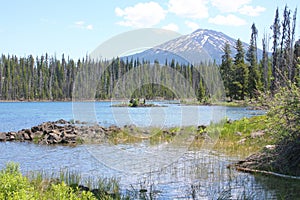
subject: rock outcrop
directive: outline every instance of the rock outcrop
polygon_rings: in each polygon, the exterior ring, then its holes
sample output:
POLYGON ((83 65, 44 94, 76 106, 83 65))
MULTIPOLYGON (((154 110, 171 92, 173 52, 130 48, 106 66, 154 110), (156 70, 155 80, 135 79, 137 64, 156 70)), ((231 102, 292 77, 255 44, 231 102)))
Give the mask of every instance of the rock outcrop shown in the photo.
POLYGON ((77 122, 74 124, 62 119, 57 121, 51 122, 46 122, 28 129, 23 129, 19 131, 15 132, 0 132, 0 141, 29 141, 34 142, 40 144, 68 144, 66 145, 79 144, 84 142, 93 143, 98 143, 103 142, 107 139, 109 135, 121 131, 121 129, 115 126, 111 126, 107 128, 95 124, 91 125, 86 123, 77 122))

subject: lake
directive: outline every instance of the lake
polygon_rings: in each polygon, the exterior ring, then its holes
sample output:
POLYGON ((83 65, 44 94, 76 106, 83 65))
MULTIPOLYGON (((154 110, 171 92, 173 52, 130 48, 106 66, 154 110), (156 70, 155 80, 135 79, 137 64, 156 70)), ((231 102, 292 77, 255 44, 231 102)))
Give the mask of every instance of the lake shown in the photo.
MULTIPOLYGON (((145 141, 138 144, 124 144, 114 145, 110 144, 94 145, 79 145, 75 147, 63 146, 49 146, 15 142, 1 142, 0 147, 0 168, 4 167, 6 162, 11 161, 20 163, 22 173, 42 170, 49 173, 54 173, 60 170, 68 170, 80 172, 83 177, 117 177, 120 181, 122 193, 131 193, 136 190, 147 189, 148 193, 135 196, 136 199, 150 199, 150 190, 153 199, 242 199, 246 197, 253 199, 273 199, 284 198, 295 199, 299 196, 300 186, 299 181, 295 181, 272 177, 243 173, 228 169, 227 165, 238 160, 238 157, 226 156, 211 149, 190 149, 186 147, 175 148, 167 144, 153 147, 145 141)), ((162 102, 154 102, 165 107, 139 108, 111 107, 112 102, 93 102, 85 103, 59 102, 20 102, 16 103, 0 103, 0 131, 15 131, 36 125, 46 121, 54 121, 62 118, 68 120, 75 119, 82 120, 86 119, 95 120, 102 126, 109 126, 113 124, 120 126, 131 124, 141 127, 153 126, 162 128, 166 127, 208 124, 212 121, 216 122, 226 117, 232 120, 263 114, 265 111, 256 111, 245 108, 217 106, 183 106, 162 102)))

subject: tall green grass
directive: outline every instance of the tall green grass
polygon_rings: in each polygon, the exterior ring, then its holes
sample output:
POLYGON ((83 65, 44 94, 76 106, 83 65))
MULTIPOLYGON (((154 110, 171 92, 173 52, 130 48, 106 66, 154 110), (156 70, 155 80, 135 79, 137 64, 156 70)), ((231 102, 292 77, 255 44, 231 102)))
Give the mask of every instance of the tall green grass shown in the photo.
POLYGON ((119 183, 117 179, 113 178, 107 178, 89 179, 84 182, 89 184, 88 187, 79 184, 84 181, 79 174, 80 173, 67 171, 61 171, 58 176, 54 174, 50 175, 44 172, 39 172, 31 173, 27 176, 22 175, 19 168, 19 165, 15 163, 7 163, 6 167, 0 171, 0 199, 11 200, 58 200, 90 200, 103 199, 107 200, 116 199, 122 199, 119 190, 119 183))
POLYGON ((213 141, 213 149, 224 153, 231 156, 240 156, 244 157, 263 149, 266 145, 270 144, 274 144, 276 139, 272 133, 269 129, 271 128, 271 120, 267 116, 263 115, 264 116, 256 116, 249 118, 244 118, 239 120, 233 121, 229 121, 225 120, 217 124, 211 124, 204 129, 199 130, 196 139, 192 145, 192 148, 202 148, 208 145, 208 142, 213 141), (251 133, 258 131, 264 131, 264 136, 252 138, 251 133))

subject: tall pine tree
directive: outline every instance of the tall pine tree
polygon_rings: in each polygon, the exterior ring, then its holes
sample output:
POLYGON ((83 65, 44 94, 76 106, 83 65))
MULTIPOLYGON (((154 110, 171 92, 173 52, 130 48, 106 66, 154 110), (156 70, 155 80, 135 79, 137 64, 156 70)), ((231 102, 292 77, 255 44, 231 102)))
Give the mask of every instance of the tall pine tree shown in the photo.
POLYGON ((233 83, 234 87, 234 95, 236 99, 244 100, 247 94, 248 86, 249 71, 247 66, 245 63, 245 51, 244 51, 242 43, 240 39, 238 39, 236 43, 236 47, 235 47, 237 52, 235 56, 234 65, 235 74, 233 83))
POLYGON ((224 47, 223 48, 224 53, 222 56, 222 62, 220 67, 220 71, 224 84, 224 85, 226 92, 226 96, 230 98, 230 101, 232 101, 234 95, 233 90, 234 71, 233 68, 233 60, 231 57, 231 51, 230 46, 228 42, 226 42, 224 47))
POLYGON ((276 10, 274 22, 271 28, 273 32, 273 45, 272 50, 273 48, 272 57, 272 73, 271 90, 273 94, 277 89, 278 85, 279 71, 279 55, 278 50, 280 34, 280 23, 278 7, 276 10))
POLYGON ((257 37, 258 31, 254 23, 253 24, 251 27, 252 32, 251 34, 250 45, 247 52, 246 57, 246 59, 249 63, 248 68, 249 72, 248 91, 249 96, 251 99, 255 97, 257 97, 257 91, 261 90, 262 85, 261 82, 261 76, 258 68, 257 55, 257 37))

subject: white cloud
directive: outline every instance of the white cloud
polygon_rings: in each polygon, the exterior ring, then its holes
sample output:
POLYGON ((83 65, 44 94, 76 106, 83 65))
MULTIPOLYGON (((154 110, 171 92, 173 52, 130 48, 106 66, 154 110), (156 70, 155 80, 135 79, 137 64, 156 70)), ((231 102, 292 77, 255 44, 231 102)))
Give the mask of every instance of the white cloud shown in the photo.
POLYGON ((93 30, 93 25, 90 24, 86 26, 86 29, 89 30, 93 30))
POLYGON ((139 3, 131 7, 127 7, 123 9, 119 8, 120 7, 115 8, 115 14, 119 17, 123 17, 123 20, 118 22, 117 24, 124 26, 139 27, 137 28, 146 27, 150 27, 155 25, 165 18, 166 14, 166 12, 158 3, 154 2, 150 1, 152 2, 140 3, 139 3))
POLYGON ((199 29, 200 27, 197 23, 190 21, 185 21, 185 25, 194 31, 195 30, 199 29))
POLYGON ((239 8, 240 8, 245 5, 249 4, 252 0, 211 0, 212 5, 216 7, 219 11, 224 12, 238 12, 239 8))
POLYGON ((83 21, 76 21, 75 23, 74 21, 74 26, 73 27, 81 29, 92 30, 93 30, 93 25, 91 24, 85 25, 87 24, 83 21))
POLYGON ((240 10, 239 8, 239 12, 242 14, 250 16, 259 16, 260 14, 261 13, 265 11, 266 9, 264 7, 258 6, 255 7, 247 5, 244 5, 240 10))
POLYGON ((173 23, 170 23, 162 27, 164 29, 173 31, 177 32, 179 29, 178 25, 177 25, 173 23))
POLYGON ((249 16, 259 16, 262 11, 263 13, 266 9, 264 7, 258 6, 252 7, 254 6, 248 5, 253 1, 251 0, 211 0, 211 4, 215 7, 220 11, 224 13, 238 13, 249 16))
POLYGON ((168 11, 182 17, 190 18, 195 19, 203 19, 208 17, 209 15, 208 13, 207 0, 169 0, 168 7, 168 11))
POLYGON ((246 24, 246 21, 234 15, 230 14, 226 16, 218 15, 217 16, 213 18, 209 18, 209 23, 220 25, 233 26, 241 26, 246 24))

